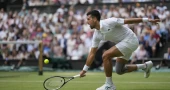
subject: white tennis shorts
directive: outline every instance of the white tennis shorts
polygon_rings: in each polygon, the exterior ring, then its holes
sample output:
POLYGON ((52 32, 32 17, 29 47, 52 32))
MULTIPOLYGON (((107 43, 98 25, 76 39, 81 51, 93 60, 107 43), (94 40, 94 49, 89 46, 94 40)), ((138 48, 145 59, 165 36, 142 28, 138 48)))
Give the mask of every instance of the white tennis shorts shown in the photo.
POLYGON ((115 45, 123 55, 123 56, 117 58, 122 58, 126 60, 129 60, 132 54, 137 48, 139 44, 138 38, 134 35, 132 36, 127 38, 123 40, 115 45))

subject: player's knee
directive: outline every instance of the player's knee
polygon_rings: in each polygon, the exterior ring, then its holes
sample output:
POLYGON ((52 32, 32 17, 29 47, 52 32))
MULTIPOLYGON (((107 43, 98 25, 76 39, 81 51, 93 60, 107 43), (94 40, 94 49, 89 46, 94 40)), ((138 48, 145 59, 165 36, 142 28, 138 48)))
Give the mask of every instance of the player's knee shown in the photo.
POLYGON ((123 70, 122 70, 118 68, 116 68, 115 71, 118 75, 120 75, 124 74, 123 70))
POLYGON ((108 52, 106 51, 105 51, 102 56, 103 60, 110 60, 110 57, 108 52))

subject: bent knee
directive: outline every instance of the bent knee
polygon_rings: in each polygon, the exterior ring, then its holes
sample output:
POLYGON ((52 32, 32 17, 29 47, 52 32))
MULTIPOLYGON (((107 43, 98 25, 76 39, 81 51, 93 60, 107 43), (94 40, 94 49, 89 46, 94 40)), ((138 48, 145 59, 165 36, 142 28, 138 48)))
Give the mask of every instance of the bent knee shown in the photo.
POLYGON ((107 60, 112 58, 111 57, 110 54, 106 51, 105 51, 102 56, 103 60, 107 60))
POLYGON ((119 75, 125 74, 124 73, 122 70, 118 69, 117 68, 115 72, 119 75))

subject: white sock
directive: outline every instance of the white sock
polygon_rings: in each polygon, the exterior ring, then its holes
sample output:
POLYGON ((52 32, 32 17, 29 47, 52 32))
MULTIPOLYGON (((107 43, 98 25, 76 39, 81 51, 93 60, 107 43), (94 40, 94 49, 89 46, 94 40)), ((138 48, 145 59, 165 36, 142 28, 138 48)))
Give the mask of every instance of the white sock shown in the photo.
POLYGON ((137 69, 145 69, 146 68, 146 64, 135 64, 137 65, 137 69))
POLYGON ((110 85, 112 85, 113 84, 112 79, 112 77, 106 77, 106 83, 110 85))

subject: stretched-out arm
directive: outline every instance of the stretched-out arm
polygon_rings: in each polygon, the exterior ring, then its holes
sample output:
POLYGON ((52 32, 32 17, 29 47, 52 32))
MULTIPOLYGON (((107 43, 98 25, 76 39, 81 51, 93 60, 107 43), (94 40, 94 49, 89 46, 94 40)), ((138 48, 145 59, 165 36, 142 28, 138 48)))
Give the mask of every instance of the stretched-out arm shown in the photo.
MULTIPOLYGON (((85 66, 89 67, 92 63, 94 61, 94 57, 95 57, 97 51, 97 47, 93 47, 95 48, 91 48, 90 52, 87 58, 85 66)), ((83 68, 83 70, 87 71, 86 68, 83 68)))
POLYGON ((142 18, 129 18, 125 19, 121 18, 116 18, 112 17, 112 18, 105 19, 104 21, 110 25, 112 27, 114 27, 116 25, 121 25, 128 24, 132 24, 144 22, 148 22, 155 23, 155 24, 161 21, 159 20, 161 19, 156 19, 142 18))
POLYGON ((88 69, 94 60, 97 50, 97 47, 93 47, 92 49, 91 47, 90 53, 89 53, 87 58, 86 63, 83 68, 84 69, 80 72, 80 76, 83 77, 85 76, 85 74, 88 70, 88 69))
POLYGON ((142 18, 130 18, 128 19, 124 19, 124 24, 132 24, 136 23, 147 22, 156 23, 160 22, 160 19, 156 19, 142 18))

